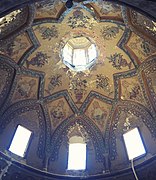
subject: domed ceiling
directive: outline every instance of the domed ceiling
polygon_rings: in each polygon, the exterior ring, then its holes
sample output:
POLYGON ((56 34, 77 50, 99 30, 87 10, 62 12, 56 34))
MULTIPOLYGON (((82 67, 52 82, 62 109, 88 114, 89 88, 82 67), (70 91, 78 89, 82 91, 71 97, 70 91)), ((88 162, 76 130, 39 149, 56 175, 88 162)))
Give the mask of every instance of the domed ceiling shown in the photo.
MULTIPOLYGON (((130 166, 123 140, 122 134, 138 126, 144 141, 147 152, 146 156, 136 161, 136 164, 140 164, 154 156, 156 152, 156 54, 156 23, 144 16, 131 9, 113 3, 103 2, 74 2, 73 8, 65 9, 65 3, 60 1, 52 4, 49 0, 44 2, 36 3, 24 8, 17 12, 12 20, 0 25, 0 41, 1 45, 0 50, 0 121, 0 150, 8 156, 12 156, 7 150, 18 123, 32 131, 33 135, 27 154, 26 159, 20 159, 15 156, 14 159, 35 168, 46 171, 53 174, 64 175, 71 175, 66 170, 68 146, 69 136, 82 134, 87 138, 88 152, 88 158, 86 174, 91 176, 93 175, 117 172, 129 168, 130 166), (88 70, 82 71, 74 71, 67 67, 62 61, 62 49, 67 41, 76 37, 84 37, 89 38, 96 44, 98 56, 95 65, 88 70)), ((86 42, 78 42, 82 44, 86 42)))

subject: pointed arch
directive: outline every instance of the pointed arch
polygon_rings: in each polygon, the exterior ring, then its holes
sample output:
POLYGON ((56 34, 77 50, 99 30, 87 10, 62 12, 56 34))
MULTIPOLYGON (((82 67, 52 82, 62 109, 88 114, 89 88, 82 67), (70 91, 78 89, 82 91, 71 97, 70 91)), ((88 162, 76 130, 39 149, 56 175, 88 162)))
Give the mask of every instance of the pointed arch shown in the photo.
POLYGON ((91 139, 92 140, 96 155, 95 155, 97 160, 100 162, 102 162, 104 161, 104 157, 103 155, 105 151, 105 149, 104 140, 101 132, 98 128, 88 117, 84 116, 80 116, 76 118, 74 117, 76 116, 72 116, 60 124, 53 134, 52 138, 51 139, 51 148, 50 146, 51 155, 50 159, 53 160, 57 159, 59 153, 59 149, 61 145, 64 136, 65 137, 67 134, 69 129, 77 124, 83 127, 91 139))

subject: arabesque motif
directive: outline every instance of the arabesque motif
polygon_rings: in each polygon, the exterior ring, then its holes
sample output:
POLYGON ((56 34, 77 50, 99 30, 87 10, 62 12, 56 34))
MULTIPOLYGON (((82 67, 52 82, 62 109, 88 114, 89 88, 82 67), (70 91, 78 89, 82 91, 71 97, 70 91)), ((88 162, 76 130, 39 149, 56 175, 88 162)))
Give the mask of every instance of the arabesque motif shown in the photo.
POLYGON ((132 63, 133 62, 129 62, 129 64, 126 59, 124 59, 122 54, 120 53, 116 53, 114 54, 109 57, 106 58, 109 59, 109 63, 112 63, 112 66, 119 70, 120 70, 124 67, 129 67, 127 68, 131 69, 132 63))

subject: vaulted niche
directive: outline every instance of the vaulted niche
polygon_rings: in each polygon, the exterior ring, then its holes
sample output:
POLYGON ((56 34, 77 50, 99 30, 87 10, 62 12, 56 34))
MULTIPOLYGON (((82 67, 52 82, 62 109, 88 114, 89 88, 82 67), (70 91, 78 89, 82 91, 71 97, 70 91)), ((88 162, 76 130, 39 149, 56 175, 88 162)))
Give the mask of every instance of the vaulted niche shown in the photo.
POLYGON ((74 136, 69 139, 69 144, 68 161, 68 170, 85 170, 86 168, 86 144, 83 139, 82 137, 78 136, 74 136))
POLYGON ((82 71, 87 70, 92 67, 95 63, 98 55, 96 45, 87 37, 74 37, 76 38, 72 38, 67 41, 64 46, 61 53, 62 57, 63 63, 72 70, 77 71, 82 71))

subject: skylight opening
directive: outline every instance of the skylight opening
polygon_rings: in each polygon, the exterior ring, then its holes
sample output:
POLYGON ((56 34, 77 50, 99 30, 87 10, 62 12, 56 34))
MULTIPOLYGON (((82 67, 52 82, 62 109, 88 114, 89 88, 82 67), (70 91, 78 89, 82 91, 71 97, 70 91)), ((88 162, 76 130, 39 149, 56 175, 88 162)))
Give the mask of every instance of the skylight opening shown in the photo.
POLYGON ((128 156, 129 160, 132 160, 145 154, 146 153, 145 148, 142 141, 138 128, 135 128, 131 130, 124 134, 123 135, 124 140, 127 151, 128 156))
POLYGON ((68 170, 85 170, 86 168, 86 144, 78 143, 71 143, 73 144, 69 144, 69 148, 68 163, 68 170))
POLYGON ((61 52, 62 59, 64 64, 70 68, 71 69, 75 71, 82 71, 87 70, 93 66, 93 64, 95 64, 98 54, 97 52, 96 45, 92 42, 86 37, 74 37, 76 38, 72 38, 67 41, 61 52))
POLYGON ((24 157, 25 155, 25 153, 27 149, 30 138, 32 132, 25 128, 20 125, 19 124, 14 135, 13 139, 9 148, 9 152, 10 151, 15 154, 19 156, 24 157))

